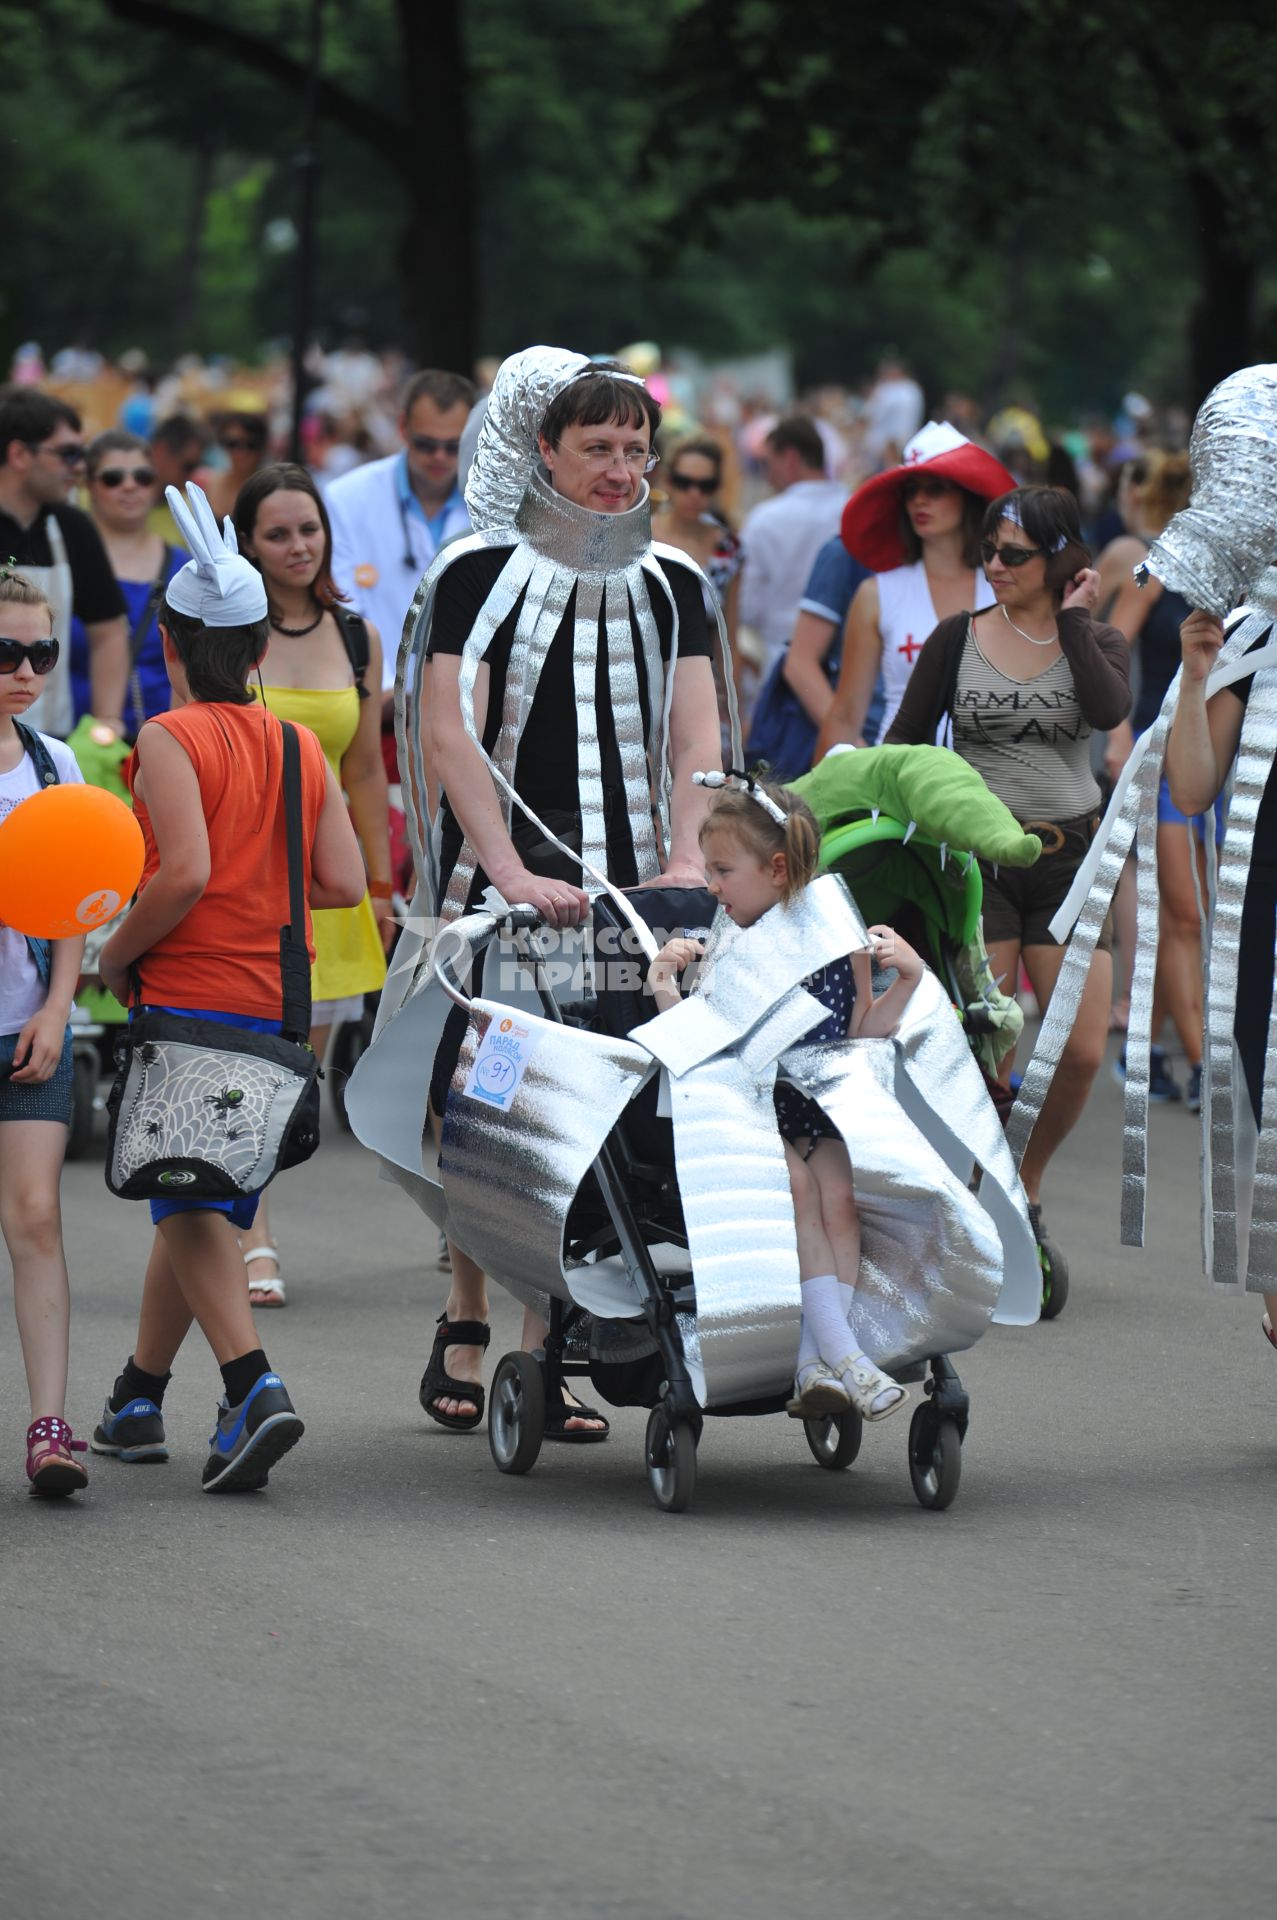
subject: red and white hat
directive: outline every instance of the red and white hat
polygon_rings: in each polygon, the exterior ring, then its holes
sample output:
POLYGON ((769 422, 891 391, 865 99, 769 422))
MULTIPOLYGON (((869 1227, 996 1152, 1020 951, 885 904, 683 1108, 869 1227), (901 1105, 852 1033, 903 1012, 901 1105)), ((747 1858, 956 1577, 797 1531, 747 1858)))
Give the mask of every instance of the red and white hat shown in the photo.
POLYGON ((902 464, 868 479, 849 499, 842 515, 841 541, 856 560, 875 572, 886 572, 906 563, 907 556, 900 533, 901 492, 907 480, 920 470, 948 480, 988 502, 1017 487, 1016 479, 996 458, 966 438, 949 424, 931 421, 921 428, 905 447, 902 464))

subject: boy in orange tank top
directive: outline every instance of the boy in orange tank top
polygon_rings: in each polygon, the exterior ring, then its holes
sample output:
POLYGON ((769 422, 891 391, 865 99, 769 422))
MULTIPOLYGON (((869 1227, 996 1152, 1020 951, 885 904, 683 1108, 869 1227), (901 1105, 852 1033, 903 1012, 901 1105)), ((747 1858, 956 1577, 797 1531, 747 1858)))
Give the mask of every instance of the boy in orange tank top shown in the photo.
MULTIPOLYGON (((174 710, 145 724, 128 771, 147 850, 139 899, 104 949, 100 970, 104 982, 124 1001, 136 976, 143 1004, 259 1032, 280 1032, 282 1013, 278 931, 287 917, 286 855, 281 831, 282 735, 278 720, 249 696, 246 680, 268 643, 266 595, 259 573, 237 554, 229 520, 224 541, 199 488, 191 484, 191 511, 171 487, 167 496, 195 557, 170 583, 160 616, 165 661, 174 693, 174 710)), ((305 1430, 283 1383, 258 1344, 235 1230, 252 1225, 256 1195, 232 1201, 166 1199, 149 1203, 157 1232, 146 1272, 136 1344, 107 1401, 92 1450, 130 1462, 168 1458, 161 1407, 172 1364, 191 1324, 197 1321, 219 1365, 224 1387, 201 1483, 207 1492, 256 1489, 305 1430)), ((304 864, 308 909, 355 905, 366 885, 362 861, 340 791, 314 736, 300 729, 304 864)))

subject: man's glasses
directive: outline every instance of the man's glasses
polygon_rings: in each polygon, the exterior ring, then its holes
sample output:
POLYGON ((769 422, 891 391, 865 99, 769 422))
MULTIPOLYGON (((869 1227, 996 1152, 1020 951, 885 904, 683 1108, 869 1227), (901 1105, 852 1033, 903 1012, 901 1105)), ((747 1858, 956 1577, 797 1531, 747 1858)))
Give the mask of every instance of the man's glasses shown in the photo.
POLYGON ((218 444, 225 452, 244 451, 256 451, 258 443, 245 437, 222 437, 218 444))
POLYGON ((1045 549, 1038 547, 1025 547, 1013 544, 1000 546, 989 540, 983 540, 980 545, 981 556, 986 567, 996 559, 1004 566, 1014 569, 1022 567, 1032 558, 1044 553, 1045 549))
POLYGON ((442 439, 426 435, 411 435, 410 443, 415 451, 426 456, 433 456, 442 452, 451 458, 458 456, 460 448, 460 438, 442 439))
POLYGON ((155 471, 149 467, 141 467, 133 469, 106 468, 91 476, 94 482, 112 491, 130 479, 141 487, 151 487, 156 479, 155 471))
POLYGON ((703 478, 672 472, 668 477, 667 485, 680 492, 695 490, 705 495, 711 495, 717 490, 718 482, 716 478, 703 478))
POLYGON ((15 639, 0 637, 0 675, 10 675, 16 672, 24 659, 28 660, 35 675, 43 677, 50 673, 58 660, 61 646, 55 637, 31 643, 23 643, 15 639))
POLYGON ((659 454, 639 446, 633 446, 621 451, 612 448, 594 447, 581 451, 568 446, 561 446, 560 450, 580 460, 590 470, 600 473, 610 470, 619 458, 631 474, 644 474, 652 472, 660 460, 659 454))
POLYGON ((943 497, 957 491, 954 483, 936 477, 920 477, 905 481, 902 490, 902 497, 906 502, 918 497, 931 498, 943 497))
POLYGON ((27 442, 32 452, 48 454, 60 460, 70 469, 82 465, 85 459, 85 448, 83 443, 63 443, 55 445, 27 442))

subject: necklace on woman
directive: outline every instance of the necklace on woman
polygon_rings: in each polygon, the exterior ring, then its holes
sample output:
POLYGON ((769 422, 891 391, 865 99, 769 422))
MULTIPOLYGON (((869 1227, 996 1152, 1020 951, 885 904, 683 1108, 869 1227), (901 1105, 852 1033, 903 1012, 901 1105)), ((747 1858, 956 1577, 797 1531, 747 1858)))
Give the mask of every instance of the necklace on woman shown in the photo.
POLYGON ((303 637, 315 631, 324 617, 326 609, 321 606, 315 619, 307 625, 299 627, 288 627, 279 622, 272 622, 275 631, 285 637, 303 637))
MULTIPOLYGON (((1055 644, 1058 640, 1058 630, 1045 639, 1040 639, 1028 633, 1017 625, 1011 618, 1005 605, 1002 604, 1001 610, 1005 619, 1014 631, 1034 646, 1043 647, 1055 644)), ((283 628, 279 631, 288 631, 283 628)))

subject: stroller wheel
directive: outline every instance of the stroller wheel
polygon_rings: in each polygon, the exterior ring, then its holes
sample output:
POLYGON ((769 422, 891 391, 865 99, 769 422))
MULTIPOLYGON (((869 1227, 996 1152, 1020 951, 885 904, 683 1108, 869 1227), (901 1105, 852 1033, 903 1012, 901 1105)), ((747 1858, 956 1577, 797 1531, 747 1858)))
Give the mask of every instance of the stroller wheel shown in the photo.
POLYGON ((1058 1247, 1049 1240, 1044 1240, 1038 1245, 1043 1275, 1043 1287, 1041 1313, 1042 1319, 1053 1319, 1059 1315, 1067 1301, 1069 1289, 1069 1274, 1067 1264, 1058 1247))
POLYGON ((804 1432, 811 1454, 818 1465, 832 1471, 848 1468, 858 1456, 863 1436, 863 1421, 860 1413, 853 1408, 844 1413, 803 1421, 804 1432))
POLYGON ((950 1506, 957 1494, 961 1471, 961 1440, 957 1424, 951 1416, 939 1414, 927 1401, 917 1407, 912 1419, 909 1437, 909 1468, 915 1496, 925 1509, 940 1511, 950 1506))
POLYGON ((524 1474, 530 1470, 539 1455, 545 1431, 545 1390, 542 1369, 534 1355, 524 1352, 506 1354, 499 1365, 492 1383, 488 1419, 488 1433, 491 1454, 499 1470, 508 1474, 524 1474))
POLYGON ((671 1420, 662 1404, 652 1410, 646 1427, 645 1456, 650 1487, 657 1505, 665 1512, 683 1512, 690 1504, 695 1486, 697 1461, 695 1433, 686 1420, 671 1420))

